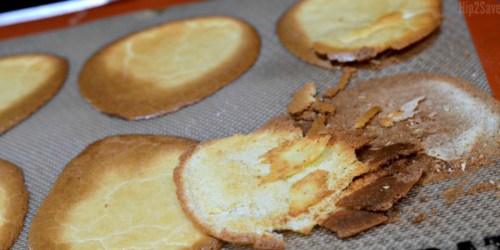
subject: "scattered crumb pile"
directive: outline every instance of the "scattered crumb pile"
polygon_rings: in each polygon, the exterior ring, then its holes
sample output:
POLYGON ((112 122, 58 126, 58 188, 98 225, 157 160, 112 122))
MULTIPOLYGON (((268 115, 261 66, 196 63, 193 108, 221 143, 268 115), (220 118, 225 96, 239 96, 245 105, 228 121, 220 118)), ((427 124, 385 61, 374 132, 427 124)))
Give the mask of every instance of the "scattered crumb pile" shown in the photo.
MULTIPOLYGON (((359 161, 370 164, 372 170, 356 178, 348 187, 343 196, 335 205, 344 209, 331 215, 319 225, 334 231, 341 238, 350 237, 375 226, 393 221, 397 221, 400 217, 388 215, 393 205, 407 194, 416 183, 423 184, 461 175, 465 172, 476 169, 483 164, 491 162, 491 156, 499 153, 492 151, 482 151, 489 155, 478 154, 476 148, 470 147, 468 151, 461 152, 439 140, 444 137, 458 137, 459 132, 442 124, 450 124, 450 106, 437 110, 420 109, 422 105, 427 102, 434 105, 440 101, 436 95, 422 91, 411 94, 411 87, 393 83, 399 79, 391 79, 387 89, 374 83, 345 90, 350 78, 356 71, 351 68, 346 68, 337 87, 326 90, 324 94, 317 94, 314 83, 308 83, 294 94, 287 110, 289 115, 293 118, 297 127, 301 128, 305 135, 325 133, 351 134, 350 140, 364 142, 355 153, 359 161), (386 90, 405 93, 397 96, 383 94, 386 90), (436 144, 429 144, 429 140, 435 138, 436 144), (446 152, 447 154, 433 154, 436 152, 446 152), (369 92, 377 87, 377 91, 369 92)), ((500 186, 489 183, 473 187, 466 192, 461 189, 445 190, 443 195, 450 204, 458 197, 496 189, 498 192, 500 186)), ((411 222, 415 224, 436 213, 434 209, 431 214, 421 213, 411 222)))

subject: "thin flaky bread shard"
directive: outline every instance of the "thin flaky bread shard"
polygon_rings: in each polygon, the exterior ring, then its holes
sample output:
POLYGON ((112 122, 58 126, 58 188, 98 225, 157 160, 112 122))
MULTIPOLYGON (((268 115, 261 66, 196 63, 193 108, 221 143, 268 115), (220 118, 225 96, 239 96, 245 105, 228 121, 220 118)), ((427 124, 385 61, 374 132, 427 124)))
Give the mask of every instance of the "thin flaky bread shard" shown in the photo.
POLYGON ((280 19, 276 29, 282 43, 291 53, 310 63, 325 67, 331 67, 330 61, 347 62, 367 60, 388 49, 400 50, 428 35, 439 26, 441 19, 441 0, 421 0, 417 1, 395 0, 378 0, 374 1, 352 0, 348 1, 342 0, 305 0, 299 2, 288 10, 280 19))
POLYGON ((145 119, 169 113, 196 102, 212 94, 219 89, 235 80, 252 66, 258 57, 260 48, 260 39, 256 30, 243 20, 224 16, 206 16, 173 21, 133 33, 114 42, 95 53, 85 64, 79 76, 79 89, 84 98, 91 103, 94 108, 108 114, 130 120, 145 119))
POLYGON ((197 143, 192 140, 169 136, 139 135, 119 135, 105 138, 90 145, 78 156, 66 166, 37 212, 30 228, 28 238, 29 247, 33 250, 50 249, 196 249, 217 249, 221 247, 221 242, 201 232, 186 218, 177 200, 172 176, 173 170, 178 163, 180 155, 197 143))
POLYGON ((280 230, 290 230, 306 234, 310 233, 311 229, 338 209, 335 205, 342 192, 351 182, 353 178, 369 171, 369 166, 356 160, 355 147, 339 136, 327 133, 320 133, 304 137, 301 130, 293 126, 291 119, 286 117, 280 117, 272 120, 258 130, 247 135, 235 135, 227 138, 201 143, 182 156, 180 165, 176 168, 174 176, 178 197, 185 212, 193 222, 209 234, 225 241, 242 244, 252 244, 255 248, 270 249, 284 248, 283 236, 273 231, 280 230))

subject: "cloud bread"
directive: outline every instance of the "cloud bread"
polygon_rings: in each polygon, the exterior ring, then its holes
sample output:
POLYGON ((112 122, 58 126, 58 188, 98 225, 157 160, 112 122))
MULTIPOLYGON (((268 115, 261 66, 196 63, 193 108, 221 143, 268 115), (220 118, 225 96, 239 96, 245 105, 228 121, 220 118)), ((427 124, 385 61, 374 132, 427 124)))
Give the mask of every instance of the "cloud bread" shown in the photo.
POLYGON ((79 87, 82 94, 96 109, 109 114, 131 120, 150 118, 171 112, 205 98, 237 78, 252 66, 257 59, 260 47, 260 39, 255 29, 245 22, 236 18, 221 16, 208 16, 170 22, 134 33, 110 44, 93 55, 84 65, 79 78, 79 87))
POLYGON ((381 52, 390 49, 399 50, 421 39, 429 34, 440 25, 441 17, 441 5, 440 0, 421 0, 417 1, 397 0, 379 0, 375 1, 353 0, 303 0, 292 7, 282 16, 277 25, 277 32, 284 46, 293 54, 310 63, 325 67, 331 67, 330 61, 349 62, 366 60, 372 58, 381 52))
POLYGON ((334 204, 354 177, 369 171, 369 166, 356 160, 355 148, 334 135, 318 134, 304 137, 301 130, 293 126, 293 122, 288 118, 279 118, 270 122, 262 128, 248 135, 237 135, 222 139, 201 143, 182 156, 180 165, 176 168, 174 177, 177 189, 178 197, 185 212, 193 221, 211 235, 229 242, 252 245, 257 248, 268 249, 284 248, 283 237, 273 231, 280 230, 291 230, 306 234, 310 232, 315 225, 327 218, 330 213, 337 210, 334 204))
POLYGON ((32 113, 38 109, 53 97, 61 87, 67 75, 68 65, 65 59, 53 55, 41 54, 21 54, 0 58, 0 135, 27 117, 32 113))
POLYGON ((185 217, 177 200, 172 176, 174 167, 178 164, 179 156, 196 142, 186 139, 168 136, 125 135, 109 137, 92 144, 88 147, 75 159, 69 163, 57 180, 35 216, 28 235, 29 248, 34 250, 43 249, 218 249, 221 245, 219 241, 202 233, 185 217))
POLYGON ((0 160, 0 249, 9 249, 13 245, 22 229, 25 216, 27 211, 29 195, 24 184, 24 179, 22 170, 10 162, 4 160, 0 160))

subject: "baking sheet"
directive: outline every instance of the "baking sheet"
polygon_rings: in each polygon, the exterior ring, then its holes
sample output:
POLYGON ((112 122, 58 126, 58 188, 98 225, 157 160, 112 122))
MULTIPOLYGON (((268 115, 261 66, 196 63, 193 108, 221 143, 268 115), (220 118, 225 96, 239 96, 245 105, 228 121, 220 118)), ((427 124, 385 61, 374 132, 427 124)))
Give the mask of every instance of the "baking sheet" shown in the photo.
MULTIPOLYGON (((0 42, 0 55, 31 52, 45 52, 61 55, 69 60, 70 72, 63 88, 48 104, 25 121, 0 137, 0 157, 13 162, 24 170, 27 187, 31 195, 29 210, 23 231, 13 249, 27 249, 27 232, 31 221, 39 206, 65 165, 90 143, 107 136, 118 134, 163 134, 181 136, 199 140, 208 140, 252 131, 273 116, 283 113, 292 93, 306 82, 316 81, 320 92, 336 84, 342 73, 337 70, 329 70, 316 67, 303 62, 290 54, 280 43, 275 33, 275 23, 283 12, 295 2, 291 0, 217 0, 171 8, 164 11, 144 11, 111 18, 71 28, 18 39, 0 42), (127 121, 110 117, 95 110, 80 96, 77 86, 77 76, 82 65, 93 52, 119 37, 146 27, 181 18, 220 14, 234 16, 246 20, 258 30, 262 40, 260 57, 254 66, 240 78, 213 95, 200 102, 163 117, 144 121, 127 121)), ((334 234, 319 228, 309 237, 287 232, 287 248, 292 249, 419 249, 434 247, 444 249, 456 249, 459 242, 470 241, 478 248, 485 248, 484 237, 500 235, 500 200, 491 192, 461 198, 451 205, 444 205, 444 199, 419 202, 418 190, 412 190, 399 206, 402 211, 400 222, 378 227, 351 239, 339 240, 334 234), (421 212, 429 213, 432 208, 436 208, 437 214, 413 226, 410 222, 421 212)), ((443 0, 445 18, 439 31, 411 50, 418 53, 402 61, 379 70, 360 69, 356 81, 404 72, 438 72, 467 79, 483 90, 491 93, 456 0, 443 0)), ((500 169, 498 164, 466 176, 472 185, 500 177, 500 169)), ((450 180, 428 186, 419 190, 428 197, 436 196, 444 189, 457 186, 462 180, 450 180)), ((228 244, 227 249, 240 248, 228 244)))

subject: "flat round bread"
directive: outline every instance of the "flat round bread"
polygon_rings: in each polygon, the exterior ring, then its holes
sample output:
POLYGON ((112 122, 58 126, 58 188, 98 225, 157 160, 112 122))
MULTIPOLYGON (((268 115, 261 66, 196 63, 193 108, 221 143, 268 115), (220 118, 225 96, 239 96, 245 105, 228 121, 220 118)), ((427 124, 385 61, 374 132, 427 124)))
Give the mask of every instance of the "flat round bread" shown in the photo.
POLYGON ((236 18, 220 16, 203 17, 187 19, 170 22, 129 35, 105 47, 92 56, 84 66, 80 74, 79 85, 81 93, 96 109, 109 114, 131 120, 149 118, 162 115, 198 101, 233 81, 250 68, 257 59, 260 47, 260 39, 255 29, 245 22, 236 18))
POLYGON ((12 245, 13 245, 22 229, 25 216, 27 211, 29 196, 26 188, 24 184, 23 171, 11 163, 4 160, 0 160, 0 249, 10 249, 12 245))
POLYGON ((219 241, 204 234, 194 227, 184 215, 177 200, 172 176, 173 170, 178 163, 179 156, 196 143, 188 139, 166 136, 125 135, 106 138, 90 145, 75 159, 68 164, 57 180, 35 216, 27 238, 31 250, 46 249, 217 249, 221 246, 219 241))
POLYGON ((3 57, 0 58, 0 135, 21 121, 25 119, 31 114, 38 109, 53 97, 61 87, 67 75, 68 67, 66 60, 57 56, 44 54, 23 54, 3 57))
POLYGON ((342 195, 343 190, 349 185, 354 178, 369 171, 369 166, 356 160, 355 147, 344 141, 328 134, 303 137, 300 129, 294 127, 290 120, 277 118, 258 130, 248 135, 235 135, 227 138, 201 143, 183 155, 180 165, 176 168, 174 177, 179 199, 186 214, 198 225, 210 234, 225 241, 242 244, 251 244, 258 249, 280 249, 284 247, 284 240, 282 235, 273 231, 288 230, 307 234, 331 213, 339 210, 335 205, 342 195))
POLYGON ((439 26, 441 19, 441 5, 440 0, 420 0, 416 1, 398 0, 376 0, 371 1, 357 0, 303 0, 292 7, 282 16, 277 25, 277 32, 284 46, 293 54, 310 63, 325 67, 331 67, 330 61, 347 62, 367 60, 388 49, 400 50, 428 35, 439 26))

